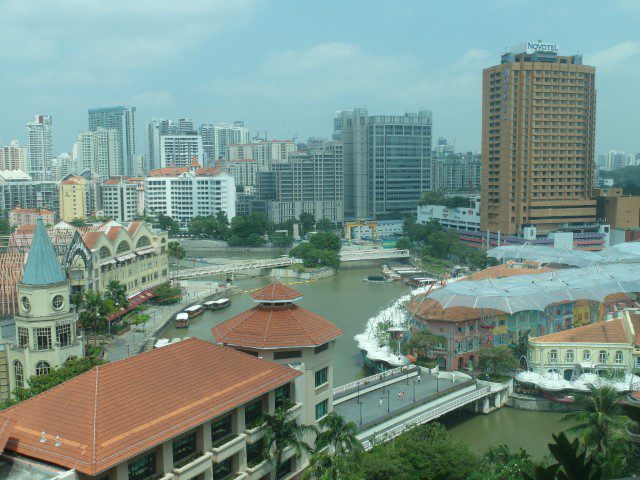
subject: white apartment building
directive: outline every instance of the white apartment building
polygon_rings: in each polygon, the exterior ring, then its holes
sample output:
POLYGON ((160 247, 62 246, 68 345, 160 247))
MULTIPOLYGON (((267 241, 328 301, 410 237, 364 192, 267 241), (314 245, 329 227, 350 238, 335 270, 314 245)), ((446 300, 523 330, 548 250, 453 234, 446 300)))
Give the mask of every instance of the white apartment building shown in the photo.
POLYGON ((83 131, 78 134, 77 145, 77 151, 79 167, 80 171, 90 170, 98 175, 102 181, 118 174, 119 170, 119 163, 118 154, 119 150, 117 130, 98 127, 94 130, 83 131))
POLYGON ((470 199, 470 207, 464 207, 450 208, 440 205, 426 205, 417 207, 417 223, 426 224, 432 220, 436 220, 445 228, 451 228, 472 231, 480 231, 480 196, 472 196, 470 199))
POLYGON ((19 170, 26 171, 27 165, 27 159, 26 148, 19 146, 18 140, 12 140, 8 146, 0 146, 0 170, 19 170))
POLYGON ((119 222, 127 222, 139 215, 138 194, 139 186, 135 183, 126 178, 118 177, 116 178, 111 178, 103 182, 100 189, 102 210, 104 215, 119 222))
POLYGON ((225 171, 234 177, 236 186, 246 187, 248 186, 252 187, 257 185, 257 176, 258 170, 257 161, 253 159, 240 159, 236 160, 224 161, 221 166, 225 171))
POLYGON ((236 198, 235 178, 217 168, 207 167, 200 167, 195 163, 188 168, 165 168, 152 171, 149 177, 145 178, 145 208, 148 213, 161 213, 171 217, 178 222, 185 223, 189 222, 193 217, 213 215, 220 211, 224 211, 230 221, 236 214, 235 204, 236 198))
POLYGON ((78 164, 78 161, 71 156, 67 153, 62 153, 56 157, 52 161, 52 168, 51 173, 53 181, 59 181, 71 174, 77 174, 81 171, 78 164))
POLYGON ((295 143, 291 140, 272 140, 270 141, 262 141, 251 143, 237 144, 229 145, 229 160, 249 159, 253 159, 257 161, 259 171, 269 171, 272 163, 279 163, 286 162, 289 154, 297 150, 295 143))
POLYGON ((214 157, 211 161, 213 162, 218 159, 223 158, 229 158, 228 147, 232 144, 249 143, 249 130, 244 126, 244 122, 237 121, 232 125, 221 123, 217 123, 212 126, 207 126, 203 125, 201 129, 209 130, 212 143, 212 153, 214 157))
POLYGON ((34 121, 26 124, 26 132, 27 142, 26 146, 27 160, 27 172, 33 180, 38 181, 50 180, 50 173, 52 158, 52 120, 50 116, 44 115, 36 115, 34 121))
POLYGON ((178 134, 176 135, 164 135, 160 137, 160 168, 171 167, 188 167, 195 158, 200 165, 204 160, 202 137, 197 134, 178 134))

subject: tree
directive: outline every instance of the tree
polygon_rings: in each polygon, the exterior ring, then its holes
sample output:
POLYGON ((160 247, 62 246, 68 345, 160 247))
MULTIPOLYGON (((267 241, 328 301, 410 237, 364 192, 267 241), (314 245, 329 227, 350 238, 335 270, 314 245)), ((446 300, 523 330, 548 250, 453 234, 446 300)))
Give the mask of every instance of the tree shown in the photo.
POLYGON ((168 283, 166 283, 156 287, 153 291, 155 303, 162 305, 172 304, 180 301, 182 295, 182 291, 179 287, 175 287, 168 283))
POLYGON ((352 454, 357 458, 361 458, 364 452, 363 446, 357 438, 357 427, 355 423, 351 422, 346 422, 344 418, 335 412, 331 412, 321 419, 319 423, 320 430, 316 438, 315 445, 316 450, 320 450, 326 447, 331 447, 333 453, 339 456, 352 454))
POLYGON ((84 305, 84 293, 81 291, 74 291, 70 296, 70 303, 75 306, 75 311, 78 312, 84 305))
POLYGON ((339 252, 342 246, 342 243, 340 237, 332 233, 325 232, 321 232, 315 234, 310 237, 310 243, 317 248, 321 250, 335 251, 339 252))
POLYGON ((412 243, 410 239, 406 237, 401 237, 396 243, 396 248, 402 250, 410 250, 412 247, 412 243))
POLYGON ((291 405, 285 405, 275 410, 275 414, 263 414, 262 419, 264 426, 264 434, 263 438, 264 452, 266 458, 274 458, 276 465, 280 465, 282 452, 288 448, 292 448, 298 458, 305 452, 310 453, 311 449, 304 439, 307 434, 317 432, 315 427, 298 423, 295 419, 291 418, 288 411, 291 405))
POLYGON ((474 476, 471 480, 515 480, 520 479, 526 474, 533 474, 535 466, 529 454, 521 448, 515 453, 511 452, 509 446, 503 444, 496 447, 490 446, 487 453, 484 455, 483 459, 488 466, 488 472, 474 476))
POLYGON ((11 228, 8 220, 6 216, 2 217, 0 217, 0 235, 4 235, 2 236, 9 235, 11 232, 11 228))
MULTIPOLYGON (((228 228, 227 226, 228 222, 225 215, 221 222, 217 216, 210 215, 208 216, 197 216, 192 219, 189 225, 189 233, 193 236, 199 238, 203 238, 223 240, 226 238, 228 228)), ((217 212, 221 214, 225 212, 217 212)))
POLYGON ((449 257, 453 244, 458 241, 454 233, 442 231, 437 231, 429 236, 428 240, 428 244, 431 248, 431 254, 438 258, 445 258, 449 257))
POLYGON ((510 373, 518 368, 518 363, 508 346, 495 346, 493 347, 481 347, 479 354, 479 369, 486 374, 497 374, 501 375, 510 373))
POLYGON ((81 312, 79 318, 81 327, 93 335, 95 346, 95 335, 106 331, 108 324, 108 316, 112 314, 117 310, 112 300, 104 297, 101 292, 88 290, 85 294, 84 311, 81 312))
POLYGON ((600 459, 606 458, 607 448, 614 443, 622 439, 625 427, 629 420, 622 412, 622 407, 620 403, 622 396, 614 388, 607 386, 597 388, 590 386, 590 391, 587 395, 583 394, 577 396, 574 404, 577 408, 563 417, 564 421, 576 422, 578 423, 567 430, 577 434, 587 448, 593 448, 600 459))
POLYGON ((564 432, 553 435, 554 442, 548 445, 550 452, 557 463, 547 466, 540 465, 535 467, 534 474, 524 473, 522 477, 526 480, 602 480, 603 478, 601 467, 597 463, 593 454, 587 455, 587 451, 580 443, 577 438, 571 443, 564 432))
POLYGON ((314 268, 326 266, 336 269, 339 268, 340 262, 340 256, 338 251, 332 250, 323 250, 318 248, 310 242, 302 242, 289 252, 289 256, 293 258, 299 258, 303 260, 303 265, 308 268, 314 268))
POLYGON ((216 214, 216 219, 219 223, 225 227, 229 227, 229 222, 228 217, 226 212, 222 210, 219 210, 216 214))
POLYGON ((293 238, 290 236, 283 233, 274 233, 269 236, 270 243, 277 247, 290 247, 293 243, 293 238))
POLYGON ((106 291, 105 297, 113 302, 116 307, 120 308, 125 309, 129 307, 129 302, 126 293, 126 287, 120 282, 116 280, 113 280, 108 283, 106 291))
POLYGON ((510 344, 509 347, 511 350, 514 357, 520 362, 522 358, 527 356, 529 346, 528 345, 529 338, 531 330, 524 331, 519 331, 518 336, 517 342, 510 344))
POLYGON ((156 218, 154 226, 161 230, 166 231, 172 236, 177 235, 180 231, 179 224, 172 217, 159 213, 156 218))
POLYGON ((75 227, 81 227, 86 226, 86 222, 83 219, 79 218, 75 218, 69 222, 69 224, 75 227))
POLYGON ((176 241, 170 241, 167 245, 167 250, 169 257, 175 259, 173 260, 179 261, 184 259, 186 255, 186 251, 180 242, 176 241))
POLYGON ((325 218, 321 218, 316 224, 316 230, 319 232, 333 232, 336 228, 335 224, 328 219, 325 218))
POLYGON ((438 191, 429 191, 423 193, 422 196, 418 202, 418 205, 440 205, 448 208, 467 207, 469 206, 469 198, 461 196, 447 196, 443 193, 438 191))
POLYGON ((299 217, 300 226, 301 224, 302 233, 307 233, 313 230, 316 222, 315 217, 312 213, 302 212, 299 217))
POLYGON ((274 231, 274 227, 273 223, 269 222, 263 213, 255 212, 247 216, 237 216, 232 219, 228 231, 228 242, 229 246, 259 246, 265 243, 264 236, 274 231))
POLYGON ((444 343, 444 337, 436 335, 427 329, 420 329, 422 330, 413 331, 411 339, 408 343, 407 346, 409 350, 414 352, 418 360, 427 360, 433 358, 433 348, 436 346, 444 343))
POLYGON ((310 458, 309 465, 302 476, 303 480, 364 480, 361 464, 351 455, 344 455, 330 454, 326 452, 314 452, 310 458))

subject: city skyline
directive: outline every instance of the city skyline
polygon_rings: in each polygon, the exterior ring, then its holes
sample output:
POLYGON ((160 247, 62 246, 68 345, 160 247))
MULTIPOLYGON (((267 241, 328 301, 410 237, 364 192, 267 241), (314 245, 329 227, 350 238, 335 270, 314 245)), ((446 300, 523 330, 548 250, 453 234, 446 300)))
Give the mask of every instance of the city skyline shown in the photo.
MULTIPOLYGON (((298 8, 291 2, 246 1, 229 3, 189 1, 182 10, 172 6, 114 4, 96 6, 66 2, 44 9, 9 1, 0 5, 0 39, 0 55, 15 67, 0 74, 6 87, 1 90, 0 140, 4 145, 17 138, 24 145, 24 125, 38 113, 53 117, 53 155, 69 151, 77 133, 86 129, 87 109, 123 105, 137 107, 136 129, 141 133, 149 119, 191 117, 197 124, 243 120, 252 133, 267 130, 269 138, 331 137, 333 115, 338 110, 367 106, 369 110, 393 116, 426 108, 434 113, 434 138, 443 136, 456 141, 457 150, 479 150, 481 138, 481 70, 495 63, 503 49, 523 41, 541 39, 559 44, 561 54, 583 53, 585 63, 596 66, 598 95, 596 153, 612 149, 640 152, 632 102, 627 101, 640 77, 640 40, 635 29, 640 13, 637 3, 621 1, 604 5, 572 2, 550 11, 524 1, 502 1, 479 5, 469 3, 462 12, 434 4, 389 5, 374 2, 374 12, 362 18, 362 6, 359 2, 339 7, 337 3, 324 4, 321 12, 298 8), (104 20, 119 17, 119 28, 96 35, 88 34, 104 20), (494 33, 473 20, 485 15, 500 21, 504 27, 494 33), (310 29, 306 20, 312 17, 324 29, 310 29), (525 27, 520 20, 524 7, 528 13, 525 27), (602 23, 615 24, 616 29, 602 29, 602 23), (199 74, 186 77, 186 66, 199 74), (203 59, 215 60, 193 68, 203 59), (457 25, 469 26, 461 35, 457 25), (190 22, 176 21, 184 14, 190 22), (73 23, 75 35, 67 35, 73 23)), ((135 153, 145 153, 145 141, 139 133, 135 153)))

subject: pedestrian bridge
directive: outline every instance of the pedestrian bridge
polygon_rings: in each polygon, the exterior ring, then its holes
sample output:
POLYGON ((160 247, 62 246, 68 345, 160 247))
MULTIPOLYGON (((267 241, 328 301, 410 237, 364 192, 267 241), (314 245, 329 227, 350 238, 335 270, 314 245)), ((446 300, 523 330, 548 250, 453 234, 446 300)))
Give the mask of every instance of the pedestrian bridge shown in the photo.
POLYGON ((429 422, 458 409, 465 408, 478 413, 488 413, 505 404, 508 397, 508 385, 477 381, 462 372, 439 372, 410 366, 395 369, 347 384, 334 389, 334 410, 358 426, 358 438, 366 449, 371 449, 376 444, 387 441, 401 434, 409 428, 429 422))
MULTIPOLYGON (((282 257, 274 259, 266 259, 256 260, 252 259, 228 264, 217 264, 194 268, 189 269, 177 270, 171 273, 171 279, 183 279, 207 276, 233 274, 249 271, 285 267, 294 264, 303 262, 302 260, 288 257, 282 257)), ((345 250, 340 253, 341 262, 347 262, 371 260, 410 258, 409 250, 389 249, 369 249, 367 250, 345 250)))

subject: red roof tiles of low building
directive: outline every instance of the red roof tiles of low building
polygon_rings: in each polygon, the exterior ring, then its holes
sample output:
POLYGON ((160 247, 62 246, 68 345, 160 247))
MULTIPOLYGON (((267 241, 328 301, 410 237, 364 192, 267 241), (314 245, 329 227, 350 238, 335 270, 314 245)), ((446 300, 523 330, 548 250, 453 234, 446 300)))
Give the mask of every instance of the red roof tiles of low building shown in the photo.
POLYGON ((486 278, 491 278, 495 279, 520 275, 531 275, 544 273, 553 271, 556 269, 545 267, 541 267, 533 265, 529 263, 524 266, 521 264, 511 264, 507 263, 487 268, 466 277, 465 280, 482 280, 486 278))
POLYGON ((293 304, 271 307, 260 305, 238 315, 216 326, 211 330, 214 337, 218 342, 229 345, 260 349, 269 349, 318 346, 328 342, 340 336, 343 332, 331 322, 316 314, 293 304))
POLYGON ((441 304, 435 300, 422 295, 418 295, 411 300, 407 306, 407 310, 411 313, 425 320, 438 321, 447 321, 452 322, 478 319, 485 315, 502 314, 506 313, 494 309, 486 308, 477 308, 457 306, 442 309, 441 304))
POLYGON ((276 302, 293 301, 302 298, 302 294, 293 289, 278 282, 274 282, 256 291, 250 295, 253 300, 260 301, 276 302))
POLYGON ((131 221, 133 222, 130 222, 126 229, 129 234, 129 235, 133 236, 138 229, 142 224, 142 222, 135 221, 131 221))
POLYGON ((112 467, 285 384, 301 374, 297 370, 197 339, 189 339, 136 356, 97 367, 32 398, 0 412, 0 422, 14 422, 6 446, 8 450, 94 476, 112 467), (46 442, 41 442, 41 432, 45 432, 46 442), (55 446, 55 437, 59 437, 60 446, 55 446))
POLYGON ((609 321, 602 321, 538 337, 533 337, 529 340, 533 343, 618 343, 622 344, 627 343, 631 343, 624 326, 625 319, 620 317, 609 321))
POLYGON ((117 237, 122 228, 123 227, 116 226, 114 226, 110 228, 107 234, 107 237, 112 241, 114 241, 117 237))
POLYGON ((102 232, 98 231, 91 231, 86 233, 85 233, 82 238, 84 243, 89 249, 93 249, 102 234, 102 232))
POLYGON ((181 174, 185 173, 190 170, 186 167, 167 167, 165 168, 161 168, 150 171, 149 174, 152 177, 168 177, 177 176, 181 174))
POLYGON ((218 167, 201 167, 195 170, 196 175, 207 176, 213 176, 217 175, 221 173, 221 169, 218 167))

